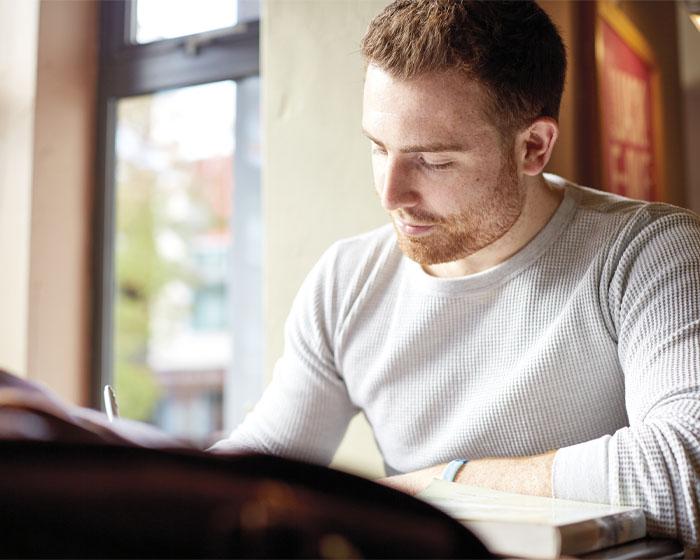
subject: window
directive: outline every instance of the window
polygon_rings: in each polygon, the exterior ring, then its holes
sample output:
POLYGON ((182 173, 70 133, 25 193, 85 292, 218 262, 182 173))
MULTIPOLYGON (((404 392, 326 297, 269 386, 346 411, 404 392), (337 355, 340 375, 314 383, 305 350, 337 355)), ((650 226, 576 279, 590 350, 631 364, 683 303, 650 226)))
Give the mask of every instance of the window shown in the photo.
POLYGON ((169 433, 205 445, 237 424, 262 392, 262 298, 261 287, 262 231, 260 184, 260 147, 258 33, 259 3, 255 0, 137 0, 102 3, 98 142, 99 170, 95 223, 96 271, 93 360, 93 402, 98 407, 103 384, 114 384, 122 416, 153 423, 169 433))
POLYGON ((180 37, 233 26, 238 22, 237 2, 230 0, 202 0, 195 2, 188 0, 135 0, 129 39, 133 43, 142 44, 169 38, 180 37), (173 14, 177 17, 163 17, 165 14, 173 14))

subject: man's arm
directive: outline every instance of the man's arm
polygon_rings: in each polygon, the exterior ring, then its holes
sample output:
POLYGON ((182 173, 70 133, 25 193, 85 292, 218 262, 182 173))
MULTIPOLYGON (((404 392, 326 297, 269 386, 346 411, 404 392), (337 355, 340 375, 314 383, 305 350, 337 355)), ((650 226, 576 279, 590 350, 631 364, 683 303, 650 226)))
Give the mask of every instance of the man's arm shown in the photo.
MULTIPOLYGON (((510 458, 495 458, 470 461, 461 467, 455 478, 455 482, 509 492, 547 497, 552 497, 552 466, 556 450, 542 454, 528 457, 510 458)), ((433 478, 439 478, 447 464, 443 464, 416 471, 383 479, 379 482, 396 489, 414 495, 424 489, 433 478)))
POLYGON ((344 274, 344 269, 337 264, 337 244, 330 248, 313 268, 298 291, 284 329, 285 338, 283 354, 275 366, 273 377, 258 403, 229 437, 217 443, 209 450, 220 453, 233 453, 255 451, 325 465, 330 463, 351 419, 357 412, 357 408, 350 400, 344 381, 336 370, 332 343, 339 312, 335 302, 341 298, 336 292, 338 284, 335 274, 344 274))

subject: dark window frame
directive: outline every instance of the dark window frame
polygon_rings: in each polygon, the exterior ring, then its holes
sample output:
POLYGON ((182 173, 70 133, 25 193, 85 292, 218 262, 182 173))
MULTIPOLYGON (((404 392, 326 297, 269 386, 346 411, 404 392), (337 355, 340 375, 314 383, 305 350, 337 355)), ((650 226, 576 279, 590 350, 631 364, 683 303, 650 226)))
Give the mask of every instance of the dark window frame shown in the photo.
POLYGON ((93 245, 90 380, 90 403, 95 408, 102 409, 102 387, 112 379, 114 240, 115 139, 117 102, 120 98, 148 94, 164 90, 226 80, 237 80, 259 74, 259 21, 241 23, 236 26, 188 36, 141 44, 131 43, 130 36, 133 3, 129 0, 114 0, 100 3, 99 26, 99 56, 97 110, 96 164, 95 193, 93 207, 93 245))

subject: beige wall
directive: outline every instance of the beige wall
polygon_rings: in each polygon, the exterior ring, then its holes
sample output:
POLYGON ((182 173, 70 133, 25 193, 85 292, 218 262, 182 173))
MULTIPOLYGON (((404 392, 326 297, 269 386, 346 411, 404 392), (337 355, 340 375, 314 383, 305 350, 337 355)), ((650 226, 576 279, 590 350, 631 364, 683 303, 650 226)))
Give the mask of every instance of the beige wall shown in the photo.
POLYGON ((87 404, 89 338, 87 326, 89 298, 90 203, 93 186, 93 159, 96 77, 97 3, 92 1, 52 0, 0 0, 0 48, 5 55, 0 59, 0 259, 3 269, 0 279, 0 367, 47 384, 60 395, 74 403, 87 404))
POLYGON ((29 258, 33 136, 39 6, 38 0, 0 0, 0 112, 0 265, 2 269, 0 273, 0 367, 22 375, 27 374, 27 324, 29 296, 29 258))
POLYGON ((36 90, 31 221, 27 372, 30 378, 43 382, 72 402, 88 404, 88 372, 89 348, 88 323, 90 284, 91 208, 94 179, 93 175, 97 62, 97 2, 66 0, 41 1, 36 90))
MULTIPOLYGON (((265 132, 263 188, 264 194, 265 238, 266 366, 268 378, 276 359, 281 355, 283 325, 299 285, 325 249, 335 240, 371 229, 388 221, 373 192, 368 142, 361 133, 361 111, 363 68, 358 51, 360 40, 370 19, 388 3, 382 0, 267 0, 264 7, 262 34, 263 113, 265 132)), ((366 423, 356 420, 338 459, 344 467, 371 475, 382 473, 381 463, 366 423)))

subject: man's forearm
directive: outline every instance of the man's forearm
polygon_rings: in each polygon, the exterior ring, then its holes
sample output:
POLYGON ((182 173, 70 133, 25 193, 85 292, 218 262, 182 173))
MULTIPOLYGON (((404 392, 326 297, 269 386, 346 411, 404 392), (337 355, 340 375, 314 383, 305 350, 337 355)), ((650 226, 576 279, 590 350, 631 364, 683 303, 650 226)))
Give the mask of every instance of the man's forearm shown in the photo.
MULTIPOLYGON (((454 482, 509 492, 539 496, 552 497, 551 477, 553 461, 556 449, 547 453, 530 457, 485 459, 470 461, 461 468, 457 474, 454 482)), ((416 494, 426 487, 432 478, 439 478, 446 465, 438 465, 413 472, 383 479, 382 483, 412 495, 416 494)))

